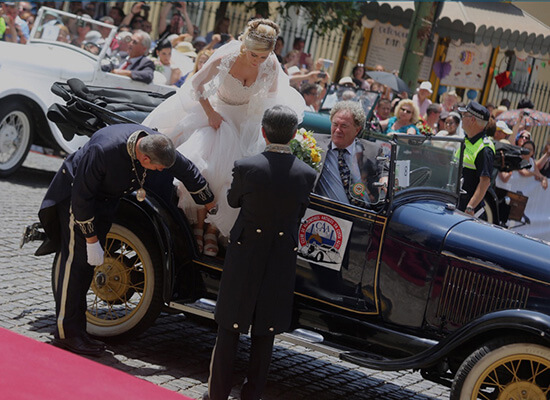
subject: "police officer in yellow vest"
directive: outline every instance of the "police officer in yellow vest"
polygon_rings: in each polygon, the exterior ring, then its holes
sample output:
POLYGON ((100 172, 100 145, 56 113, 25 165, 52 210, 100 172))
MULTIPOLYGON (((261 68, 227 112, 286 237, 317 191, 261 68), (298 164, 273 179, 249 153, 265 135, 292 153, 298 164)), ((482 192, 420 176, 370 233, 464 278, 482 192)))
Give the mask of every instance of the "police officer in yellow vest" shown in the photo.
POLYGON ((493 142, 486 134, 485 129, 490 117, 490 113, 485 107, 472 100, 466 107, 459 107, 458 109, 462 114, 462 121, 463 129, 466 135, 465 142, 465 151, 463 161, 463 182, 462 189, 467 192, 461 196, 459 202, 459 209, 473 216, 476 211, 483 206, 483 199, 490 185, 495 149, 493 142))

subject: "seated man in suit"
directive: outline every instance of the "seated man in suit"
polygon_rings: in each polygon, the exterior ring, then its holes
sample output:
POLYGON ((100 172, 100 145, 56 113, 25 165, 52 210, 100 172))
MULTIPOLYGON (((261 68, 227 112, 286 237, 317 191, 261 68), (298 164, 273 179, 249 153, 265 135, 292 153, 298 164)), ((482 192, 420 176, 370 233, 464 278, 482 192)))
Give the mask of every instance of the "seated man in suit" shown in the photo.
MULTIPOLYGON (((338 103, 332 108, 330 116, 331 122, 331 136, 329 145, 323 146, 326 151, 322 171, 316 186, 315 193, 338 201, 345 204, 349 204, 365 208, 376 196, 368 190, 367 183, 372 177, 372 168, 378 175, 378 169, 368 163, 369 159, 364 157, 364 147, 356 138, 362 131, 366 121, 366 116, 360 103, 351 101, 343 101, 338 103)), ((378 176, 373 178, 377 180, 378 176)))
POLYGON ((122 63, 120 67, 111 71, 112 73, 129 77, 134 80, 146 83, 151 83, 153 80, 155 68, 153 61, 147 57, 147 55, 151 46, 151 38, 146 32, 139 30, 133 33, 131 42, 128 47, 128 59, 122 63))

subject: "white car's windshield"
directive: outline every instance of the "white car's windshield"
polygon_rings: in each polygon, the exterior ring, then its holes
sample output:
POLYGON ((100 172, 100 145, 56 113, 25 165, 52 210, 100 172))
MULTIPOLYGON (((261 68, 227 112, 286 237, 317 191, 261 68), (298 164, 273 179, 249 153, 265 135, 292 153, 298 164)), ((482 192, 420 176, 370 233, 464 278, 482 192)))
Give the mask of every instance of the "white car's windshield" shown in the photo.
POLYGON ((31 33, 31 41, 37 41, 71 45, 83 49, 92 54, 99 55, 105 52, 110 45, 113 38, 116 32, 116 27, 92 19, 85 16, 79 16, 54 9, 46 7, 42 7, 39 12, 36 22, 31 33))

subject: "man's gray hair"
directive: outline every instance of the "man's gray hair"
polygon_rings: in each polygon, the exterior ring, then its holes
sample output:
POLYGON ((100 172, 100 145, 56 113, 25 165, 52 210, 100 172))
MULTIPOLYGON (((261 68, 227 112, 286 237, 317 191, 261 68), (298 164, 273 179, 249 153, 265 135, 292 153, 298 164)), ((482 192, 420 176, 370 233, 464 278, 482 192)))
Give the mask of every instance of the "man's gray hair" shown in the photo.
POLYGON ((139 144, 139 151, 148 156, 153 164, 161 165, 166 168, 170 168, 175 163, 176 157, 176 150, 172 141, 166 136, 162 134, 150 134, 140 139, 139 144))
POLYGON ((341 101, 337 103, 332 109, 330 113, 330 120, 332 121, 334 115, 341 111, 346 111, 350 112, 353 118, 355 125, 364 128, 366 121, 366 116, 363 108, 359 102, 351 101, 341 101))
POLYGON ((146 32, 142 30, 135 30, 137 31, 133 32, 141 38, 141 43, 147 50, 146 54, 148 54, 150 50, 152 41, 150 35, 146 32))
POLYGON ((265 134, 270 143, 283 144, 289 143, 297 130, 298 122, 298 116, 292 109, 287 106, 281 105, 275 105, 265 111, 262 120, 262 127, 264 128, 265 134))

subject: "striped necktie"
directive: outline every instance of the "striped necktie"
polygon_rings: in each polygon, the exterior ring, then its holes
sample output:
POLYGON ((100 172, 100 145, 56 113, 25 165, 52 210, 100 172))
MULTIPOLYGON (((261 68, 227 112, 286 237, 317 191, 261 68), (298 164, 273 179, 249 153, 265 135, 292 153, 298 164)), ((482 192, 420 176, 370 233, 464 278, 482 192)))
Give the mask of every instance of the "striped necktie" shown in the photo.
POLYGON ((350 204, 361 207, 365 206, 364 202, 360 200, 353 197, 350 190, 350 185, 351 175, 349 167, 346 162, 344 156, 347 152, 347 149, 341 149, 337 149, 338 155, 338 165, 339 169, 340 177, 342 181, 343 187, 350 204))

